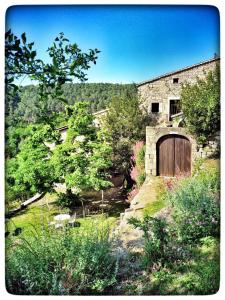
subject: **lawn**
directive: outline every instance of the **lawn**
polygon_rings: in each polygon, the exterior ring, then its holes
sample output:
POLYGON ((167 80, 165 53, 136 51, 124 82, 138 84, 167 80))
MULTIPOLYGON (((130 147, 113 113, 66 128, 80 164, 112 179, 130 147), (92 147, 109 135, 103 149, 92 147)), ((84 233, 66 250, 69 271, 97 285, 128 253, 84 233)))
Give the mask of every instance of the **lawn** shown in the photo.
POLYGON ((63 208, 57 205, 57 195, 48 193, 40 200, 32 204, 11 218, 6 220, 6 232, 10 232, 9 236, 12 237, 15 235, 15 230, 22 232, 26 236, 31 234, 35 228, 38 232, 46 227, 51 222, 54 220, 54 216, 65 213, 72 215, 77 214, 76 221, 82 228, 90 227, 93 222, 95 226, 103 224, 101 222, 106 223, 111 227, 113 227, 119 217, 120 213, 124 211, 124 209, 127 205, 123 200, 114 198, 106 201, 106 205, 109 201, 108 208, 105 213, 99 208, 99 204, 101 204, 101 201, 97 199, 99 196, 99 192, 90 192, 85 195, 85 205, 90 208, 91 197, 95 199, 91 203, 95 210, 95 214, 83 217, 82 214, 82 206, 75 209, 63 208))

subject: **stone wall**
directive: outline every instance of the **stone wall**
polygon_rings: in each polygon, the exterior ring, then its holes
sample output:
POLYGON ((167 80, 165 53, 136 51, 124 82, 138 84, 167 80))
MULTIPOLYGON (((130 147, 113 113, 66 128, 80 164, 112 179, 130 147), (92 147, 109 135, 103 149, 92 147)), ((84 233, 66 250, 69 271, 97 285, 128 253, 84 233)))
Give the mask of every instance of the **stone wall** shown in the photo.
MULTIPOLYGON (((139 84, 138 87, 139 97, 141 105, 141 108, 146 110, 156 119, 156 123, 160 124, 165 126, 169 119, 169 100, 179 100, 182 86, 182 84, 188 83, 192 84, 196 83, 197 77, 204 78, 208 72, 214 70, 218 59, 214 59, 203 63, 199 64, 182 70, 164 75, 154 79, 139 84), (159 113, 151 113, 151 103, 159 103, 159 113), (178 78, 178 83, 173 83, 173 78, 178 78)), ((191 98, 190 100, 190 106, 191 104, 191 98)))

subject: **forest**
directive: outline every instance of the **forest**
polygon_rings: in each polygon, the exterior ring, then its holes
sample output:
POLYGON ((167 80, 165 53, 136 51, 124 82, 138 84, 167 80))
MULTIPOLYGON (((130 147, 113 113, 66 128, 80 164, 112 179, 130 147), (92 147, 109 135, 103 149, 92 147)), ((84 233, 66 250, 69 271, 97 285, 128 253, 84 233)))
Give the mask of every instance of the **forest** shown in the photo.
MULTIPOLYGON (((63 94, 64 98, 67 99, 68 105, 73 105, 77 102, 81 101, 85 101, 90 102, 90 106, 91 112, 95 112, 106 108, 114 97, 119 97, 127 92, 135 92, 136 88, 135 84, 122 84, 100 83, 67 83, 62 86, 63 94)), ((13 98, 9 103, 7 100, 8 119, 14 119, 20 120, 25 123, 32 123, 36 122, 37 118, 38 100, 38 95, 37 91, 38 87, 34 85, 30 85, 26 86, 22 86, 17 94, 13 98)), ((50 113, 53 112, 58 113, 63 112, 65 105, 62 101, 55 99, 51 99, 48 103, 48 109, 50 113)), ((61 125, 65 125, 66 122, 61 125)))

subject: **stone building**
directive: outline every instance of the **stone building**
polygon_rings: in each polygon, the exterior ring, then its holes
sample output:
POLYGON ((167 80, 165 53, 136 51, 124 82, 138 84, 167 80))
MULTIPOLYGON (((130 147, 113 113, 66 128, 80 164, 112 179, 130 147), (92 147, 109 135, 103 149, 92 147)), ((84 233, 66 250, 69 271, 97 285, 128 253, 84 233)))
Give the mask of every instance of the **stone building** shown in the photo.
POLYGON ((180 105, 180 97, 182 84, 188 83, 192 84, 196 83, 197 78, 204 78, 209 71, 213 71, 220 58, 215 58, 172 72, 168 73, 158 77, 137 84, 141 108, 148 111, 155 123, 155 127, 146 127, 146 150, 145 165, 147 177, 159 175, 164 176, 175 176, 191 174, 194 160, 199 157, 206 157, 212 155, 217 149, 219 141, 219 137, 215 137, 212 141, 208 141, 207 145, 197 145, 195 139, 187 133, 186 129, 182 127, 182 113, 180 105))

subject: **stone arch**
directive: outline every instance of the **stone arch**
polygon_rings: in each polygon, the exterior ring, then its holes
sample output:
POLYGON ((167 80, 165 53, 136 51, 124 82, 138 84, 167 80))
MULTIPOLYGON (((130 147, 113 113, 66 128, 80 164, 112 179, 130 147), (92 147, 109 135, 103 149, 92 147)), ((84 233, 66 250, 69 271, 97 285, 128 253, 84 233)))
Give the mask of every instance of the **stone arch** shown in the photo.
POLYGON ((159 128, 153 127, 146 127, 146 150, 145 163, 146 177, 148 178, 152 176, 156 176, 157 174, 157 143, 160 139, 161 138, 167 135, 178 135, 182 136, 191 142, 191 170, 192 168, 192 163, 196 156, 197 150, 196 143, 195 139, 186 132, 185 128, 181 127, 157 127, 159 128))

